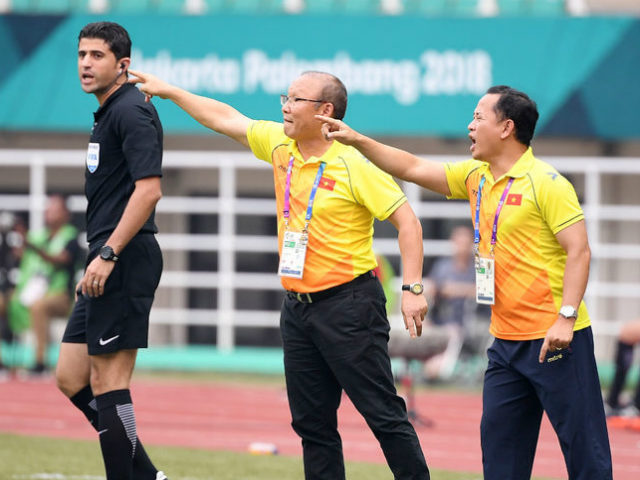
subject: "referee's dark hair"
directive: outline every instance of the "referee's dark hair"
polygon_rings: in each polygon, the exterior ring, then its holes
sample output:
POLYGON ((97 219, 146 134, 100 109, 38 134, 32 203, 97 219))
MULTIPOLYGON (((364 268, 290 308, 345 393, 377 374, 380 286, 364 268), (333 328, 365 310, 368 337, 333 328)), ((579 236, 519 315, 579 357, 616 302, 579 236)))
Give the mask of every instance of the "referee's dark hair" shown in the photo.
POLYGON ((326 77, 328 81, 327 81, 322 90, 321 99, 324 102, 330 103, 334 106, 333 118, 340 120, 344 119, 347 107, 347 91, 345 86, 339 78, 332 74, 326 72, 316 71, 306 71, 301 74, 304 75, 320 75, 326 77))
POLYGON ((528 95, 511 87, 503 85, 490 87, 487 91, 486 94, 499 94, 500 96, 494 108, 499 120, 510 119, 514 122, 516 139, 524 145, 529 146, 535 130, 536 125, 539 115, 536 104, 528 95))
POLYGON ((96 38, 104 40, 108 44, 110 49, 114 54, 117 60, 122 58, 131 56, 131 41, 128 32, 120 25, 113 22, 102 21, 87 24, 80 32, 78 39, 79 42, 82 38, 96 38))

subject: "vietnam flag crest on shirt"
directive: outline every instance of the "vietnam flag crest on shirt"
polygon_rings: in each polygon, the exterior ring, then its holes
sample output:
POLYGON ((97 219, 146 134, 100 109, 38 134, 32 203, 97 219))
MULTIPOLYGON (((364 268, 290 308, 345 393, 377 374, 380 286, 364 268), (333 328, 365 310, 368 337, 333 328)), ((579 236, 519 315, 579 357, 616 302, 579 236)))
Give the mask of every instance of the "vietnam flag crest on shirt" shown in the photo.
POLYGON ((318 186, 321 188, 328 190, 333 191, 336 181, 336 180, 328 178, 323 176, 320 181, 318 186))
POLYGON ((509 194, 507 197, 506 204, 509 205, 519 206, 522 202, 522 194, 509 194))

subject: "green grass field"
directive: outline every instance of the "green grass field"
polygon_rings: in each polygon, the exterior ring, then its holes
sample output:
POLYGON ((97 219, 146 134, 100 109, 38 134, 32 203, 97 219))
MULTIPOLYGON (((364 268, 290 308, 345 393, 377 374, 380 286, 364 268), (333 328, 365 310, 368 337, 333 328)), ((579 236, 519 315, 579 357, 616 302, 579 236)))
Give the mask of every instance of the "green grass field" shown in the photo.
MULTIPOLYGON (((98 480, 105 478, 98 442, 34 437, 0 433, 0 479, 5 480, 98 480)), ((164 470, 171 480, 301 480, 303 476, 301 459, 296 457, 255 455, 232 452, 212 451, 189 448, 145 446, 154 462, 164 470)), ((385 465, 356 462, 347 462, 347 479, 389 480, 393 477, 385 465)), ((481 474, 449 472, 432 469, 432 480, 481 480, 481 474)))

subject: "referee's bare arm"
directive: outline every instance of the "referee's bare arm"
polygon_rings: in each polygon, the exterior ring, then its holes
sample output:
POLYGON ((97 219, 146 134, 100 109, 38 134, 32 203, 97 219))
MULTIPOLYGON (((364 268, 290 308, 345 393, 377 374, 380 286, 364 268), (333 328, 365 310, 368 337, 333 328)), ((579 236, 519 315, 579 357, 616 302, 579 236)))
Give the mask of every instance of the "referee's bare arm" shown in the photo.
MULTIPOLYGON (((153 211, 156 205, 162 196, 160 177, 155 176, 140 179, 135 182, 135 188, 116 227, 104 244, 113 247, 114 251, 118 256, 129 242, 140 230, 153 211)), ((76 291, 81 290, 83 294, 88 294, 92 297, 103 295, 106 282, 113 270, 115 264, 110 261, 104 261, 98 256, 88 265, 82 278, 76 287, 76 291)))
POLYGON ((135 76, 129 79, 129 83, 139 83, 138 87, 146 96, 147 102, 153 96, 171 100, 202 125, 208 128, 233 139, 248 147, 248 140, 246 134, 250 119, 229 105, 210 98, 197 95, 163 81, 154 75, 130 69, 129 73, 135 76))

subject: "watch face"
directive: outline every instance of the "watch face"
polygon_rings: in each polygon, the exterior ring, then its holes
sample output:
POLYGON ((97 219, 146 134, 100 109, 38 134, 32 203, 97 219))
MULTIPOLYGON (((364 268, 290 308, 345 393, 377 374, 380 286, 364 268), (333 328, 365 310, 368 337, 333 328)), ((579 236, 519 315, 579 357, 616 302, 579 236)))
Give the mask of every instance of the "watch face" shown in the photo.
POLYGON ((99 252, 100 257, 104 260, 111 260, 114 256, 114 252, 112 248, 108 246, 103 246, 100 250, 100 254, 99 252))
POLYGON ((423 291, 423 285, 417 283, 411 285, 411 292, 417 295, 417 294, 421 294, 423 291))

